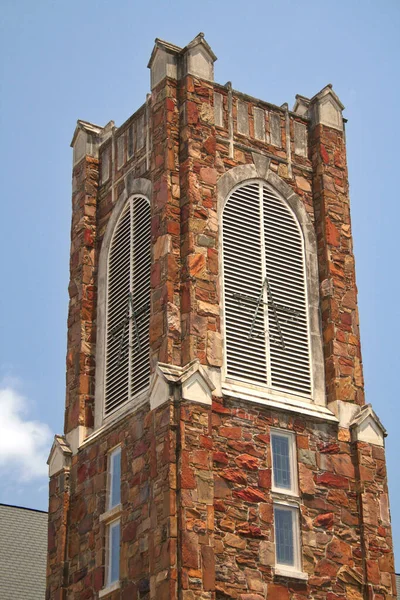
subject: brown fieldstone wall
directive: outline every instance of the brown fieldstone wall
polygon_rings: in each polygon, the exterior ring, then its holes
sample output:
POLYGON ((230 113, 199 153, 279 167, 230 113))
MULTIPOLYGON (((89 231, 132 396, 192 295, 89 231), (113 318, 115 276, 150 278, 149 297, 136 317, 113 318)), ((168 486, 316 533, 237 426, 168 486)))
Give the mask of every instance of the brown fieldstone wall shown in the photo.
POLYGON ((151 107, 152 115, 152 181, 153 185, 152 212, 152 226, 153 260, 151 276, 152 295, 151 304, 150 339, 153 367, 159 362, 181 365, 180 345, 181 341, 180 303, 180 215, 179 144, 179 107, 177 99, 177 85, 175 81, 166 79, 153 91, 151 107))
POLYGON ((386 480, 382 447, 338 441, 338 426, 233 400, 225 399, 213 403, 214 508, 215 513, 216 599, 236 598, 240 600, 286 600, 312 597, 323 600, 368 599, 367 590, 373 590, 376 598, 392 598, 393 557, 390 533, 386 480), (274 575, 273 568, 274 563, 273 494, 271 490, 271 463, 270 430, 271 426, 296 433, 299 486, 300 522, 303 570, 308 574, 308 582, 274 575))
POLYGON ((216 150, 213 104, 213 85, 187 76, 181 84, 180 95, 181 102, 180 163, 181 198, 181 248, 182 270, 181 278, 182 316, 182 365, 187 364, 197 357, 203 365, 221 366, 222 362, 219 305, 218 278, 218 233, 217 204, 215 192, 217 173, 215 168, 216 150))
POLYGON ((94 415, 95 328, 94 327, 96 305, 95 298, 95 264, 96 212, 99 166, 98 159, 87 156, 76 165, 73 171, 71 243, 68 327, 67 350, 65 430, 66 433, 78 426, 92 427, 94 415))
POLYGON ((391 531, 389 503, 385 455, 384 448, 357 441, 355 447, 357 468, 358 490, 358 499, 361 524, 361 535, 364 563, 365 576, 367 583, 367 597, 376 600, 396 598, 396 585, 394 571, 394 564, 393 545, 391 531))
MULTIPOLYGON (((173 412, 167 404, 158 410, 150 412, 146 409, 123 420, 73 457, 71 472, 70 504, 67 523, 68 535, 65 550, 67 567, 64 572, 51 572, 48 598, 58 598, 53 591, 57 577, 63 577, 66 591, 65 600, 85 600, 96 598, 104 583, 106 523, 100 520, 106 509, 107 452, 117 445, 121 445, 122 452, 121 457, 121 588, 107 596, 111 600, 138 598, 145 600, 150 598, 150 585, 154 586, 157 599, 164 600, 175 597, 177 564, 176 551, 175 466, 175 448, 173 421, 173 412)), ((65 522, 65 512, 61 513, 60 501, 52 489, 58 484, 52 479, 51 487, 50 516, 51 520, 50 531, 57 530, 56 540, 61 540, 59 529, 65 522)), ((60 554, 64 549, 54 548, 58 553, 54 560, 55 566, 62 564, 60 554)), ((54 545, 51 541, 49 548, 52 553, 54 545)))
POLYGON ((182 403, 178 409, 179 417, 179 448, 180 452, 178 476, 178 515, 179 533, 178 537, 179 547, 179 563, 178 598, 186 600, 212 600, 215 596, 214 500, 214 476, 213 471, 211 407, 195 403, 182 403))
POLYGON ((49 488, 48 533, 47 576, 47 581, 46 600, 65 600, 64 574, 67 563, 67 549, 68 517, 70 494, 70 475, 69 470, 63 470, 56 474, 50 479, 49 488))
MULTIPOLYGON (((122 450, 121 588, 107 595, 108 600, 276 600, 361 600, 394 598, 393 557, 383 448, 351 440, 350 430, 337 424, 227 397, 214 397, 212 406, 181 400, 180 387, 171 387, 170 401, 151 412, 148 404, 107 427, 81 447, 73 458, 68 487, 57 474, 50 482, 48 599, 87 600, 97 597, 104 584, 106 522, 102 521, 106 500, 107 452, 120 443, 122 450), (307 581, 275 575, 270 427, 291 431, 296 435, 303 570, 309 576, 307 581)), ((216 189, 217 180, 232 167, 253 163, 253 151, 269 157, 271 169, 300 196, 317 232, 327 391, 328 401, 343 400, 363 405, 363 389, 344 139, 341 132, 319 125, 313 128, 306 118, 219 85, 188 75, 177 82, 166 77, 152 92, 151 100, 100 146, 100 154, 114 143, 115 159, 108 182, 98 188, 98 160, 86 157, 74 169, 69 328, 68 339, 66 433, 78 425, 93 427, 96 263, 104 232, 116 201, 129 192, 129 177, 147 177, 152 183, 151 359, 153 371, 157 362, 183 367, 196 358, 205 366, 219 368, 222 364, 220 309, 218 211, 216 189), (146 120, 148 140, 132 158, 127 157, 127 137, 120 144, 117 140, 142 118, 146 120), (296 153, 295 126, 308 128, 308 156, 296 153), (254 108, 261 110, 265 120, 265 140, 255 138, 254 108), (214 91, 222 95, 222 128, 214 125, 214 91), (240 133, 238 102, 247 107, 248 135, 240 133), (118 146, 124 157, 117 168, 118 146)))
POLYGON ((361 358, 356 281, 350 218, 349 191, 344 133, 322 125, 317 125, 311 133, 311 153, 314 171, 313 184, 316 218, 316 231, 318 239, 319 261, 321 288, 321 308, 322 314, 327 394, 328 403, 337 400, 354 402, 360 405, 364 404, 364 387, 361 358))

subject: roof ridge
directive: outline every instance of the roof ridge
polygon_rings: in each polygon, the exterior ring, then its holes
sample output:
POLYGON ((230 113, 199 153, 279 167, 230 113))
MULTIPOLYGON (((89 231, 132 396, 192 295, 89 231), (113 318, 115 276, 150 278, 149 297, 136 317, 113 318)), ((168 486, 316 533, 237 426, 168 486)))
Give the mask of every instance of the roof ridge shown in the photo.
POLYGON ((15 508, 23 510, 29 510, 27 511, 37 512, 41 513, 48 514, 48 511, 46 511, 39 509, 27 507, 8 504, 0 502, 0 506, 10 507, 11 508, 15 508))

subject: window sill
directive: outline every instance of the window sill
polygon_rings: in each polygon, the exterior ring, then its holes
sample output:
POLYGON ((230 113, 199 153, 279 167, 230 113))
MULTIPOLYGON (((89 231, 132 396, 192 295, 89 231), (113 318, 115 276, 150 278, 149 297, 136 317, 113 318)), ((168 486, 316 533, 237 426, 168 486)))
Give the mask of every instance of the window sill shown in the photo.
POLYGON ((98 597, 101 598, 102 598, 108 595, 114 591, 119 589, 120 587, 120 581, 117 581, 99 591, 99 593, 98 597))
POLYGON ((275 567, 274 571, 275 575, 305 581, 309 580, 308 579, 308 573, 290 569, 291 568, 279 567, 275 567))
POLYGON ((271 495, 274 502, 292 507, 299 508, 300 504, 300 500, 299 495, 291 492, 287 492, 283 493, 278 491, 274 489, 271 489, 271 495))
POLYGON ((257 386, 249 382, 247 383, 226 379, 221 386, 222 395, 249 401, 271 407, 293 412, 298 414, 302 414, 327 421, 339 422, 337 418, 329 409, 322 405, 314 403, 310 397, 301 397, 283 393, 257 386))
POLYGON ((104 418, 97 424, 95 422, 95 427, 91 434, 79 445, 79 450, 84 448, 92 443, 106 431, 116 426, 125 418, 143 409, 149 402, 149 390, 147 390, 125 403, 119 410, 104 418))
POLYGON ((102 522, 109 521, 119 516, 122 510, 122 504, 119 504, 114 507, 101 514, 99 517, 99 521, 102 522))

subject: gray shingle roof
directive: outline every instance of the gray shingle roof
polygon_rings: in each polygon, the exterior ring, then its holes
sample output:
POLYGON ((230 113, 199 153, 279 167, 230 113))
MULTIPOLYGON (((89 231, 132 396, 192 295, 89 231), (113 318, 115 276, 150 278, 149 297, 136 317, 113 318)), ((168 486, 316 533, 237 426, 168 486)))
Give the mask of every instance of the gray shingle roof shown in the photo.
POLYGON ((2 600, 45 600, 47 546, 47 513, 40 511, 0 504, 0 594, 2 600))

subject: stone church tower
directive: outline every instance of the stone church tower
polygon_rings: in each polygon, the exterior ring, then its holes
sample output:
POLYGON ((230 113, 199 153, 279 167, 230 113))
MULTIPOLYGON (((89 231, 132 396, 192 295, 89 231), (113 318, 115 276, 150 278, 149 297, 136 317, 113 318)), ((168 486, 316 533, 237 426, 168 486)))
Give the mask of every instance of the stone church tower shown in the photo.
POLYGON ((50 485, 47 598, 53 600, 228 600, 362 600, 395 599, 394 568, 384 448, 385 430, 364 396, 342 104, 330 84, 310 99, 298 95, 292 111, 286 105, 276 106, 214 82, 213 63, 217 59, 201 33, 185 49, 157 39, 150 59, 151 91, 142 106, 119 128, 112 121, 103 127, 79 120, 73 139, 73 177, 65 435, 56 437, 49 457, 50 485))

